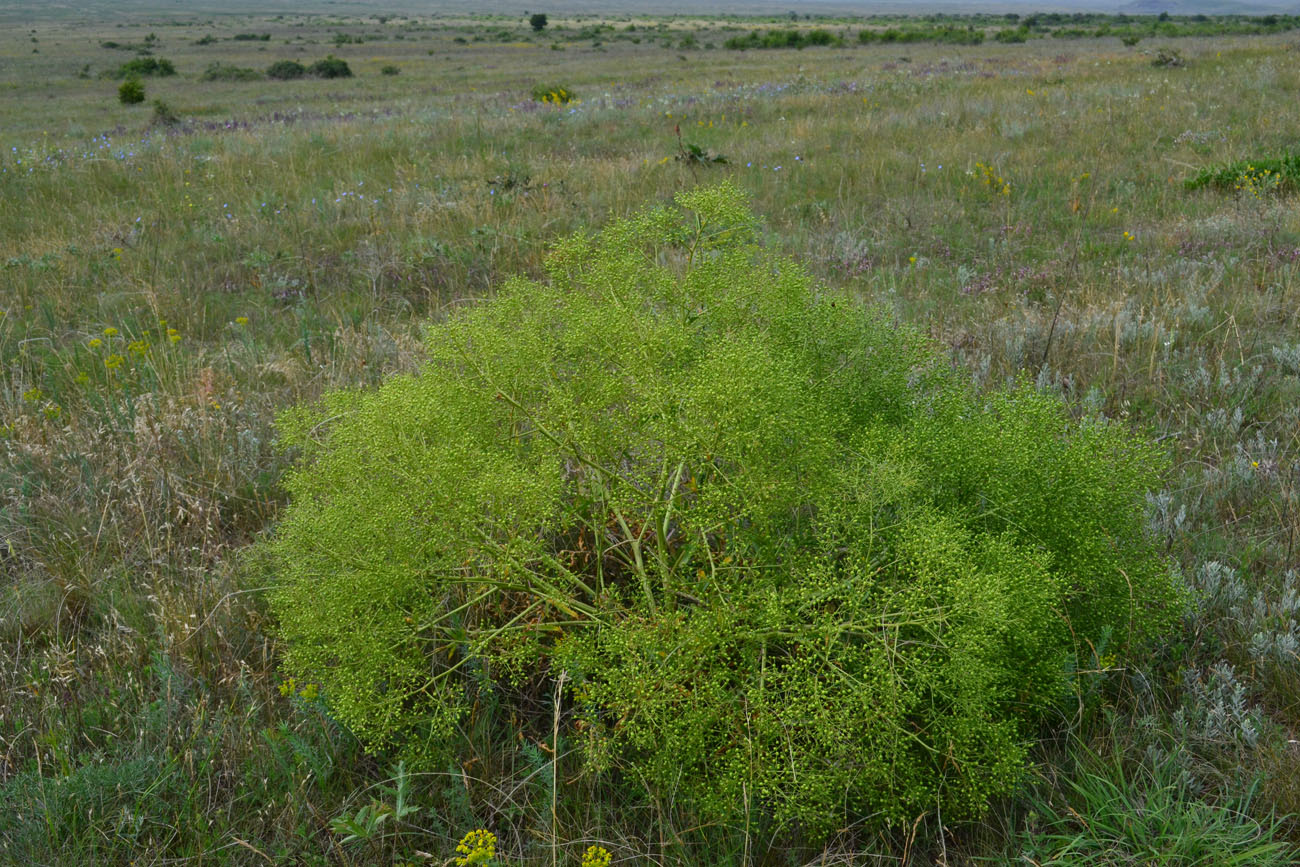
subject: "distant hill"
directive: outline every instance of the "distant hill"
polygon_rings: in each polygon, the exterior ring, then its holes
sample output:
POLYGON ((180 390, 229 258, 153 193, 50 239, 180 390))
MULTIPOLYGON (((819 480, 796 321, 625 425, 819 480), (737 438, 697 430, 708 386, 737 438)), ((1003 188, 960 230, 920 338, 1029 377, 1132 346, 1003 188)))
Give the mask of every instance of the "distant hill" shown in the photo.
POLYGON ((1157 15, 1164 12, 1174 15, 1218 14, 1231 15, 1300 14, 1300 6, 1275 5, 1247 0, 1135 0, 1117 7, 1116 12, 1133 15, 1157 15))
MULTIPOLYGON (((1255 1, 1251 0, 1096 0, 707 0, 565 0, 550 9, 568 14, 593 15, 622 13, 709 15, 732 14, 770 15, 791 12, 848 16, 879 14, 1080 12, 1119 13, 1142 15, 1248 14, 1300 14, 1300 0, 1255 1)), ((280 14, 373 15, 377 12, 413 15, 444 14, 499 14, 522 15, 525 9, 541 7, 522 0, 0 0, 0 24, 23 25, 52 20, 96 20, 121 22, 164 15, 221 17, 280 14)))

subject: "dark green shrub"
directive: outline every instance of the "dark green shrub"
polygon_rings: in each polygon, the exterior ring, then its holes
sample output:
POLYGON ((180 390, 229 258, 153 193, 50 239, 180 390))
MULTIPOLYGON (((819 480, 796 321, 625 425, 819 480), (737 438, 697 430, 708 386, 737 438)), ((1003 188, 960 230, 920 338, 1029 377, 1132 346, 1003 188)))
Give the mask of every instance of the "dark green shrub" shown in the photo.
POLYGON ((540 32, 545 29, 548 24, 548 16, 544 13, 535 13, 530 16, 529 21, 530 27, 536 32, 540 32))
POLYGON ((564 689, 565 736, 577 743, 583 769, 687 806, 707 821, 797 827, 814 836, 872 817, 898 823, 939 807, 946 820, 974 816, 1020 780, 1029 744, 1077 668, 1094 666, 1094 647, 1118 654, 1177 618, 1180 594, 1144 525, 1145 495, 1163 471, 1159 450, 1100 418, 1073 419, 1057 400, 1028 386, 980 397, 921 334, 841 294, 814 286, 801 267, 763 251, 743 197, 728 185, 679 194, 680 209, 658 209, 560 244, 547 259, 548 283, 513 279, 491 300, 428 329, 426 366, 370 392, 340 392, 280 417, 283 443, 301 452, 286 484, 293 500, 265 551, 279 578, 272 599, 292 674, 318 684, 331 709, 371 748, 439 769, 465 749, 464 731, 496 725, 502 737, 551 738, 552 696, 564 689))
POLYGON ((215 61, 207 67, 200 77, 200 81, 206 82, 223 81, 254 81, 263 79, 263 75, 255 69, 240 67, 215 61))
POLYGON ((800 49, 810 46, 828 46, 841 44, 839 37, 823 29, 805 30, 781 30, 754 31, 747 36, 732 37, 724 42, 724 47, 732 50, 793 48, 800 49))
POLYGON ((329 55, 326 59, 319 60, 312 64, 308 71, 312 75, 323 78, 331 78, 352 77, 352 72, 345 60, 329 55))
POLYGON ((118 91, 118 97, 120 102, 125 105, 132 105, 142 103, 145 98, 145 88, 140 78, 129 78, 120 85, 118 91))
POLYGON ((170 60, 151 57, 137 57, 119 66, 115 77, 124 78, 144 76, 165 77, 175 75, 177 71, 170 60))
POLYGON ((400 68, 395 65, 385 65, 380 70, 382 75, 389 76, 395 76, 400 74, 400 68))
POLYGON ((868 44, 876 42, 887 43, 930 43, 968 45, 982 44, 985 38, 985 32, 973 27, 961 28, 950 26, 933 28, 890 28, 882 30, 864 30, 859 32, 858 38, 861 43, 868 44))
POLYGON ((231 38, 236 41, 270 41, 270 33, 238 33, 231 38))
POLYGON ((307 74, 307 68, 302 64, 292 60, 281 60, 270 65, 266 71, 267 77, 279 80, 288 80, 300 78, 307 74))

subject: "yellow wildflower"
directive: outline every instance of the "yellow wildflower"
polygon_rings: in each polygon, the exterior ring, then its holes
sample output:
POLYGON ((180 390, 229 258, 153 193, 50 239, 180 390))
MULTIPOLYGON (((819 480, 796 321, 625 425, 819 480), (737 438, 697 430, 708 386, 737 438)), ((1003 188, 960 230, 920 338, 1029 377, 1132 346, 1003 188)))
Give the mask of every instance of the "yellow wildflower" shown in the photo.
POLYGON ((458 867, 474 867, 474 865, 488 865, 495 859, 497 837, 485 829, 477 829, 465 835, 457 846, 455 851, 461 856, 454 859, 454 864, 458 867))

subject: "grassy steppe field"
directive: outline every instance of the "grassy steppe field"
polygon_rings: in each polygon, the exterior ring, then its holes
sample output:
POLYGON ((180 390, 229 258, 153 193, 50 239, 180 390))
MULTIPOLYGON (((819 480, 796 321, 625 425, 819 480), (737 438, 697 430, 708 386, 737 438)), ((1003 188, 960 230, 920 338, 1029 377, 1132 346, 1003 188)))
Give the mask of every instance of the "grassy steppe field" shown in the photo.
POLYGON ((594 843, 625 864, 1286 864, 1300 832, 1300 576, 1300 176, 1262 171, 1300 148, 1300 42, 1292 35, 1199 37, 1124 45, 1112 38, 976 45, 861 45, 847 20, 817 23, 847 37, 843 46, 727 52, 724 40, 783 20, 553 17, 540 35, 521 18, 188 17, 172 11, 106 23, 66 13, 0 33, 0 863, 24 864, 444 863, 466 831, 491 827, 509 863, 574 863, 594 843), (532 741, 498 744, 445 773, 408 775, 362 751, 310 685, 285 681, 261 572, 240 553, 276 525, 289 457, 275 447, 275 414, 336 387, 368 386, 420 364, 422 329, 519 274, 540 278, 548 244, 723 178, 749 192, 771 247, 921 329, 983 389, 1027 377, 1082 411, 1099 411, 1159 441, 1175 468, 1149 500, 1151 525, 1193 593, 1179 631, 1134 664, 1099 648, 1076 672, 1077 699, 1046 729, 1019 797, 992 804, 985 822, 953 827, 928 814, 892 832, 846 828, 826 849, 745 829, 701 827, 678 805, 622 802, 532 741), (347 60, 354 77, 201 81, 213 62, 260 72, 279 59, 309 64, 330 54, 347 60), (179 74, 144 78, 145 103, 121 105, 113 72, 145 44, 179 74), (1226 165, 1225 183, 1189 189, 1186 182, 1226 165), (1180 62, 1154 66, 1160 48, 1178 48, 1180 62))

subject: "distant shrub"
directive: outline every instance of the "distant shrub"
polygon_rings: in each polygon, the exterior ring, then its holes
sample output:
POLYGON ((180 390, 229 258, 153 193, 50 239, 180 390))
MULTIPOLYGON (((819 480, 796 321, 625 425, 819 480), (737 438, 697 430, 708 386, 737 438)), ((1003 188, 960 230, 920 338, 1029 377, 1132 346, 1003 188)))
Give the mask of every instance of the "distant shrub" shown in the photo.
POLYGON ((577 99, 576 94, 568 88, 552 85, 535 85, 532 90, 532 99, 537 102, 557 104, 566 104, 577 99))
POLYGON ((153 125, 170 127, 178 125, 182 120, 179 116, 169 104, 160 99, 154 99, 153 104, 154 111, 151 121, 153 125))
POLYGON ((1162 48, 1158 50, 1151 62, 1154 67, 1172 68, 1181 67, 1185 65, 1185 61, 1180 51, 1176 49, 1168 48, 1162 48))
POLYGON ((400 68, 395 65, 385 65, 380 70, 382 75, 389 76, 395 76, 400 74, 400 68))
POLYGON ((214 44, 218 41, 213 35, 208 34, 193 42, 194 45, 199 46, 214 44))
POLYGON ((137 57, 119 66, 117 70, 117 77, 124 78, 135 76, 145 76, 164 77, 176 75, 176 69, 170 60, 152 57, 137 57))
POLYGON ((961 28, 946 26, 937 28, 890 28, 882 30, 864 30, 859 32, 859 41, 863 44, 877 42, 889 44, 896 43, 906 44, 917 43, 960 44, 972 45, 981 44, 985 38, 984 31, 971 28, 961 28))
POLYGON ((312 64, 308 71, 312 75, 323 78, 335 78, 352 77, 352 72, 345 60, 329 55, 325 59, 319 60, 312 64))
POLYGON ((300 78, 307 74, 307 68, 299 62, 291 60, 280 60, 267 67, 266 74, 268 78, 280 80, 288 80, 300 78))
POLYGON ((548 24, 548 16, 544 13, 535 13, 529 17, 529 26, 536 32, 540 32, 544 30, 548 24))
POLYGON ((145 99, 145 89, 142 81, 138 78, 129 78, 118 87, 118 97, 120 102, 125 105, 132 105, 142 103, 145 99))
POLYGON ((1141 35, 1135 34, 1129 34, 1121 37, 1121 43, 1127 47, 1136 46, 1142 39, 1141 35))
POLYGON ((150 54, 157 45, 156 36, 150 34, 142 43, 122 43, 111 40, 102 41, 100 45, 102 48, 126 51, 134 51, 140 54, 145 55, 150 54))
POLYGON ((724 47, 734 50, 759 49, 778 49, 785 48, 800 49, 810 46, 826 46, 843 44, 841 39, 828 31, 822 29, 806 30, 781 30, 753 31, 749 35, 733 37, 725 41, 724 47))
POLYGON ((1010 44, 1027 42, 1030 34, 1029 28, 1023 26, 1015 28, 1004 28, 995 32, 993 36, 994 41, 1001 43, 1006 43, 1010 44))
POLYGON ((263 78, 263 74, 252 68, 245 68, 219 62, 214 62, 207 67, 200 77, 200 81, 206 82, 225 81, 255 81, 263 78))
POLYGON ((238 33, 231 38, 236 41, 269 41, 271 37, 271 33, 264 33, 260 34, 254 33, 238 33))
POLYGON ((561 717, 585 772, 671 800, 707 821, 738 826, 757 816, 816 838, 867 819, 900 823, 937 808, 946 819, 970 818, 1017 785, 1039 726, 1097 650, 1120 654, 1180 616, 1178 585, 1145 528, 1145 496, 1165 466, 1159 450, 1100 418, 1075 419, 1058 400, 1027 385, 981 396, 920 333, 844 295, 814 286, 804 269, 765 250, 742 194, 727 185, 678 195, 679 209, 659 208, 561 243, 546 260, 547 283, 513 279, 493 297, 428 329, 426 365, 370 391, 342 391, 278 419, 283 445, 297 449, 300 461, 284 483, 292 499, 264 553, 277 576, 271 598, 291 673, 318 685, 332 712, 373 749, 391 749, 415 766, 441 768, 467 755, 466 731, 545 741, 553 735, 552 697, 563 692, 575 715, 561 717))

